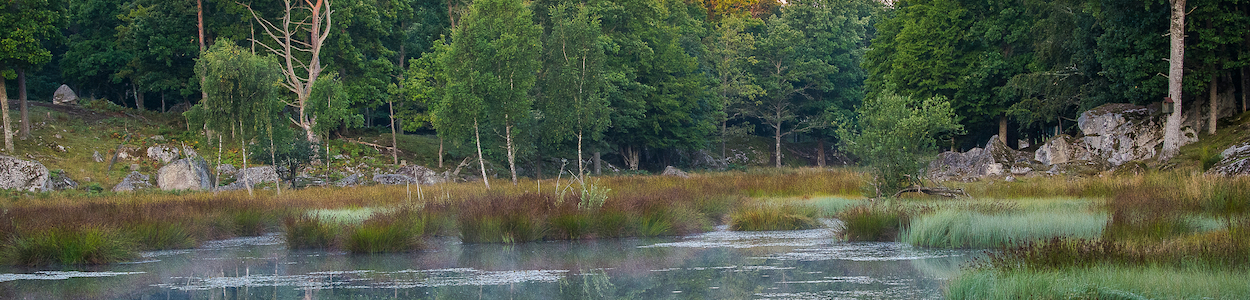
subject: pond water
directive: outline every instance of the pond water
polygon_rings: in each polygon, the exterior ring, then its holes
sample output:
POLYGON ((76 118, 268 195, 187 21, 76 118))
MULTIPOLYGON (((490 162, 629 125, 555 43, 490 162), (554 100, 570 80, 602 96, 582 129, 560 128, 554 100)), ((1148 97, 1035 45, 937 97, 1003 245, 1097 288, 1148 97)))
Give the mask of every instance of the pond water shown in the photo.
POLYGON ((920 299, 941 299, 941 285, 980 251, 916 249, 901 243, 853 243, 837 241, 831 229, 763 232, 730 232, 722 226, 716 231, 687 237, 614 239, 513 244, 462 244, 456 239, 432 240, 425 251, 410 253, 371 255, 352 255, 340 252, 287 250, 279 234, 210 242, 197 249, 149 252, 139 261, 113 265, 64 269, 0 268, 0 298, 7 299, 440 299, 920 299))

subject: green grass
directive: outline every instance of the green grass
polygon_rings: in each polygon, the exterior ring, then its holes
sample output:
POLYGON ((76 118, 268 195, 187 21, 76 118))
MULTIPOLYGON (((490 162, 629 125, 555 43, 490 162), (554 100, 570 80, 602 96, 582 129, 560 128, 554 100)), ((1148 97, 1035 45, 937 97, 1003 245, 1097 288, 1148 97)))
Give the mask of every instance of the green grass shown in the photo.
POLYGON ((1005 271, 994 269, 974 269, 960 275, 948 283, 946 294, 948 299, 1244 299, 1250 292, 1250 272, 1243 270, 1234 270, 1188 267, 1100 265, 1091 267, 1048 270, 1021 269, 1005 271))
POLYGON ((945 209, 931 214, 924 214, 910 221, 910 226, 900 235, 900 240, 916 246, 950 248, 995 248, 1019 245, 1032 241, 1044 240, 1054 237, 1095 238, 1100 236, 1107 221, 1107 215, 1102 213, 1071 211, 1037 211, 997 214, 985 214, 973 211, 945 209))
POLYGON ((101 228, 92 228, 70 229, 57 227, 17 237, 0 251, 0 257, 9 264, 26 265, 30 266, 54 264, 68 265, 87 264, 99 264, 126 260, 135 256, 134 244, 124 236, 112 230, 101 228))
POLYGON ((189 228, 183 224, 174 222, 150 222, 148 223, 135 224, 121 231, 126 234, 131 241, 132 239, 140 250, 159 250, 189 248, 195 247, 197 243, 189 228))
POLYGON ((418 250, 421 248, 419 238, 424 232, 424 227, 422 222, 401 217, 386 217, 370 220, 353 230, 349 235, 345 243, 345 249, 353 253, 370 253, 403 252, 418 250))
POLYGON ((293 249, 323 249, 332 247, 336 240, 336 231, 340 230, 328 222, 315 218, 304 216, 300 217, 290 217, 284 220, 284 235, 288 248, 293 249))

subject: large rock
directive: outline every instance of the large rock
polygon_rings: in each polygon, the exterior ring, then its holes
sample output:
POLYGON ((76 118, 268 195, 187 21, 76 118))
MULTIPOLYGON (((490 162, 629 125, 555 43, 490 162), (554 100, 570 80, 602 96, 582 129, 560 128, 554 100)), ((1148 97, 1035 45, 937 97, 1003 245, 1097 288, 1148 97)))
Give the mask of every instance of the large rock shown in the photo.
POLYGON ((212 187, 208 166, 202 159, 184 158, 175 161, 159 169, 157 175, 157 184, 160 189, 165 190, 207 190, 212 187))
POLYGON ((62 105, 77 105, 79 98, 73 90, 68 86, 63 84, 55 91, 52 100, 53 104, 62 105))
POLYGON ((406 175, 396 174, 379 174, 374 176, 372 180, 378 184, 389 185, 415 184, 418 183, 415 179, 406 175))
POLYGON ((248 184, 254 186, 258 184, 269 182, 278 182, 279 178, 273 166, 260 166, 258 167, 253 167, 240 170, 235 173, 236 180, 228 185, 216 188, 217 190, 228 191, 246 189, 248 184))
POLYGON ((340 187, 348 187, 355 186, 363 184, 363 178, 358 174, 353 173, 335 182, 334 185, 340 187))
POLYGON ((929 175, 937 180, 956 180, 965 181, 988 176, 999 176, 1007 174, 1025 175, 1040 167, 1040 164, 1033 160, 1033 153, 1014 150, 1004 144, 997 136, 993 136, 984 148, 975 148, 963 153, 949 151, 941 153, 929 165, 929 175))
MULTIPOLYGON (((1104 159, 1113 166, 1118 166, 1127 162, 1154 158, 1159 147, 1163 142, 1163 116, 1145 107, 1128 104, 1107 104, 1082 113, 1076 122, 1084 135, 1081 140, 1093 155, 1104 159)), ((1197 141, 1197 133, 1190 127, 1184 127, 1182 131, 1180 145, 1184 145, 1197 141)))
POLYGON ((0 155, 0 189, 15 189, 25 191, 48 191, 51 187, 49 170, 39 162, 35 161, 28 161, 9 156, 0 155))
POLYGON ((441 183, 446 180, 436 172, 426 167, 415 165, 410 165, 399 168, 394 174, 404 175, 410 177, 417 183, 424 185, 431 185, 441 183))
POLYGON ((1223 159, 1205 173, 1207 174, 1225 176, 1245 176, 1250 175, 1250 142, 1247 142, 1232 146, 1221 153, 1223 159))
POLYGON ((179 158, 180 152, 178 148, 168 146, 160 145, 149 147, 146 151, 147 157, 164 163, 168 163, 173 161, 179 158))
POLYGON ((124 178, 119 184, 113 187, 112 192, 131 192, 151 188, 150 177, 141 173, 132 171, 129 175, 124 178))
POLYGON ((1092 159, 1091 153, 1086 147, 1082 139, 1075 138, 1067 135, 1059 135, 1039 146, 1034 155, 1034 160, 1044 165, 1066 164, 1071 162, 1080 161, 1087 161, 1092 159))
POLYGON ((672 176, 684 178, 690 178, 689 174, 675 167, 671 166, 667 166, 661 174, 663 176, 672 176))

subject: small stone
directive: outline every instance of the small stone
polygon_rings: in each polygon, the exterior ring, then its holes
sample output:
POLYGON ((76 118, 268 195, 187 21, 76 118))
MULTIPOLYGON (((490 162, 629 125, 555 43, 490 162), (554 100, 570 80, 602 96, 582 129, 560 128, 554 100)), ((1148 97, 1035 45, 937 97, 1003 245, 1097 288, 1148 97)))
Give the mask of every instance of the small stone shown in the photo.
POLYGON ((683 178, 690 178, 689 174, 675 167, 671 166, 667 166, 661 175, 666 176, 673 176, 683 178))
POLYGON ((62 139, 63 137, 59 134, 55 134, 54 137, 58 139, 62 139))
POLYGON ((97 151, 93 151, 93 155, 92 157, 95 162, 99 163, 104 161, 104 159, 102 155, 97 151))
POLYGON ((132 171, 139 171, 141 167, 139 164, 138 164, 133 163, 129 165, 129 169, 132 171))

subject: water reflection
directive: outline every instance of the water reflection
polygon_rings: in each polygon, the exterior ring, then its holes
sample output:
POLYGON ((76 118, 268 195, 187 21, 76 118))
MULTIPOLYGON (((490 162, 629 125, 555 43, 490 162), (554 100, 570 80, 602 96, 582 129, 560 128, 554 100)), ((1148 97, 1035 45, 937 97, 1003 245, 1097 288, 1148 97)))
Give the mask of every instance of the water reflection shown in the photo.
POLYGON ((940 299, 940 285, 976 252, 916 249, 900 243, 837 243, 831 229, 776 232, 733 233, 722 228, 715 232, 680 238, 636 239, 530 243, 515 245, 489 244, 462 244, 453 238, 434 241, 430 250, 414 253, 375 255, 351 255, 339 252, 286 250, 277 235, 212 242, 199 249, 146 253, 139 262, 70 270, 25 269, 17 268, 0 269, 0 291, 0 299, 80 298, 91 299, 358 299, 417 298, 440 299, 665 299, 940 299))

